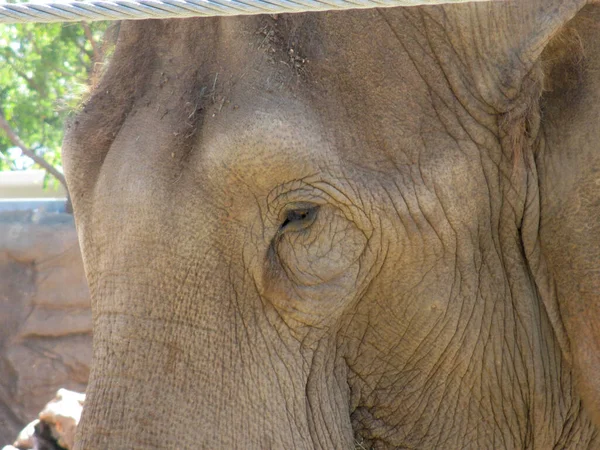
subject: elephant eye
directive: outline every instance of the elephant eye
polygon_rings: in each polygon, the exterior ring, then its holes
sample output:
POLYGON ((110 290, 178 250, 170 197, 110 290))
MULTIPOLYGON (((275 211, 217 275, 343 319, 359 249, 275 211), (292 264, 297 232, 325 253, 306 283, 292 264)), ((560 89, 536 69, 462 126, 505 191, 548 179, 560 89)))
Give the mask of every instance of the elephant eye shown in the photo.
POLYGON ((284 219, 279 230, 299 231, 308 227, 313 223, 316 217, 318 209, 318 206, 310 206, 312 207, 307 207, 288 210, 285 214, 284 219))

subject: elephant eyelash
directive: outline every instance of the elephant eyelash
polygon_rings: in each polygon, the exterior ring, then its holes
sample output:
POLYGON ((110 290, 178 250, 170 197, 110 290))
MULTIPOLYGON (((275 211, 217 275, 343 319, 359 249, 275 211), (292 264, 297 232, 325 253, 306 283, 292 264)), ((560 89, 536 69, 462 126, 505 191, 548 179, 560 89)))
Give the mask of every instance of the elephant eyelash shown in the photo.
POLYGON ((297 208, 286 211, 284 217, 283 221, 280 227, 280 231, 286 230, 297 231, 307 228, 313 223, 316 218, 319 206, 311 206, 309 207, 297 208))

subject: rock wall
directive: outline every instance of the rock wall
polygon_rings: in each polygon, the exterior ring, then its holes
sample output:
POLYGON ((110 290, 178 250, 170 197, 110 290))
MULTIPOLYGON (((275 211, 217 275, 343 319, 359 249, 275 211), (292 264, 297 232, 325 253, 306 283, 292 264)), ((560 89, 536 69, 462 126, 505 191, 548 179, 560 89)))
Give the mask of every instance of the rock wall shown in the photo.
POLYGON ((39 214, 28 212, 0 212, 0 445, 12 442, 23 427, 37 416, 39 412, 61 387, 81 392, 85 391, 91 358, 91 316, 88 292, 72 216, 64 214, 39 214))

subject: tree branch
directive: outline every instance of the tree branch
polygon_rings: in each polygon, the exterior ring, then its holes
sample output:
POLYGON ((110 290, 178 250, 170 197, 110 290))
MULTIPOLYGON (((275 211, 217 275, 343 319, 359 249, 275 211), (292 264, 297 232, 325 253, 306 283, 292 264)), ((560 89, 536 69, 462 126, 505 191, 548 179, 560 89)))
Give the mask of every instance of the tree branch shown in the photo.
POLYGON ((31 90, 38 92, 41 96, 45 96, 46 94, 45 89, 42 89, 33 79, 29 77, 23 72, 19 70, 13 65, 12 68, 21 78, 23 78, 31 90))
POLYGON ((92 48, 93 55, 92 68, 97 63, 102 62, 102 53, 96 42, 93 37, 93 34, 89 25, 87 22, 81 22, 86 37, 90 44, 92 48))
POLYGON ((0 127, 6 134, 12 143, 19 148, 20 148, 23 154, 31 159, 59 181, 68 192, 66 181, 63 174, 61 173, 44 159, 29 148, 25 144, 10 126, 3 114, 0 113, 0 127))
POLYGON ((36 91, 40 93, 40 95, 45 95, 45 89, 42 89, 33 79, 29 77, 22 71, 16 67, 17 65, 15 61, 18 61, 19 58, 15 55, 14 51, 7 46, 4 50, 4 54, 2 57, 5 63, 11 66, 12 70, 14 70, 16 74, 23 78, 31 90, 36 91))

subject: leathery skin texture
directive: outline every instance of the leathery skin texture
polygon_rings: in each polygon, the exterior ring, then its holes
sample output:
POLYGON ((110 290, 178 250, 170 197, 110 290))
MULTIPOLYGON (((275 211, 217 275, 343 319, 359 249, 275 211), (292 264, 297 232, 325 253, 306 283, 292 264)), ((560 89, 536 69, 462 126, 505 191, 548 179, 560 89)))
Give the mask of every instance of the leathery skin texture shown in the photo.
POLYGON ((353 448, 490 449, 597 448, 600 421, 598 271, 598 132, 599 7, 582 1, 528 0, 328 13, 122 23, 115 53, 100 85, 68 128, 63 154, 92 301, 94 329, 94 361, 76 449, 137 448, 349 449, 353 448))

